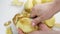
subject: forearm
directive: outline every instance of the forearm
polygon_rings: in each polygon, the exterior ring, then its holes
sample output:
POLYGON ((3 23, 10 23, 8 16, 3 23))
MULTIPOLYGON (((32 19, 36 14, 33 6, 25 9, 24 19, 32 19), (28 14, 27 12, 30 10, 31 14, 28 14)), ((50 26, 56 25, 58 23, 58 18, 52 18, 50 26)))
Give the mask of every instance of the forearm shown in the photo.
POLYGON ((29 34, 60 34, 60 31, 36 31, 31 33, 29 34))
POLYGON ((60 11, 60 0, 54 0, 54 1, 57 11, 60 11))
POLYGON ((54 12, 51 14, 55 14, 60 11, 60 0, 54 0, 52 4, 52 7, 50 11, 54 12))

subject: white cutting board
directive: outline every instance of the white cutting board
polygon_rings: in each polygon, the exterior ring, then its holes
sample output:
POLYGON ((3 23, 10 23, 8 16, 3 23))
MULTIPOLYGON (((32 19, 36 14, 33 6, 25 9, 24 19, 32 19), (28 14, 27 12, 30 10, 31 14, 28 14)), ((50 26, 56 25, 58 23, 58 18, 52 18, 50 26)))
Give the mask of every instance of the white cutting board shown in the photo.
MULTIPOLYGON (((10 3, 14 0, 0 0, 0 33, 2 34, 6 34, 5 29, 6 31, 5 25, 4 27, 4 23, 12 19, 16 13, 21 12, 24 7, 23 6, 19 7, 17 7, 10 5, 13 3, 10 3)), ((60 23, 60 12, 55 15, 56 21, 56 23, 60 23)), ((27 0, 18 0, 21 1, 25 2, 27 0)))

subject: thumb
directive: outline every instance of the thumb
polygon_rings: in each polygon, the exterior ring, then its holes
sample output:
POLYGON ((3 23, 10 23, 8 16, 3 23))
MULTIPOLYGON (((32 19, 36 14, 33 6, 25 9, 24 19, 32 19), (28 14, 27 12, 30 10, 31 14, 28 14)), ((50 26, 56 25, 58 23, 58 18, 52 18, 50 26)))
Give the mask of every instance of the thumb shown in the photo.
POLYGON ((51 30, 46 24, 42 23, 41 24, 40 22, 39 27, 42 31, 50 31, 51 30))
POLYGON ((39 17, 38 17, 32 20, 32 26, 35 26, 43 20, 39 17))

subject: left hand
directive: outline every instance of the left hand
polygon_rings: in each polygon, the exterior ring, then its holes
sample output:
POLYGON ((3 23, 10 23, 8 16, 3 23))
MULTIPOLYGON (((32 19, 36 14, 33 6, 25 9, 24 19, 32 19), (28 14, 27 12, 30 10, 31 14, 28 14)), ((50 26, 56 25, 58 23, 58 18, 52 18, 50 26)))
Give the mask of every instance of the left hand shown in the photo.
MULTIPOLYGON (((40 31, 45 31, 50 31, 50 30, 47 26, 47 25, 41 23, 40 25, 39 23, 39 27, 40 31)), ((24 34, 22 30, 20 29, 18 29, 18 34, 24 34)), ((40 34, 38 33, 39 31, 35 31, 28 34, 40 34)))

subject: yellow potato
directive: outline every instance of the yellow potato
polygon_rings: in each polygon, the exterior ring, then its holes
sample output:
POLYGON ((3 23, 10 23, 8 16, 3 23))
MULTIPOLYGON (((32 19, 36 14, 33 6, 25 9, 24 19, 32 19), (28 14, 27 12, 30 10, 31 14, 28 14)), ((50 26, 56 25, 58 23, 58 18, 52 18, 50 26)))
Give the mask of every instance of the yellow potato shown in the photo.
POLYGON ((23 32, 28 33, 38 29, 36 25, 36 27, 33 27, 31 24, 31 19, 29 18, 23 18, 21 19, 17 22, 16 27, 21 29, 23 32))
POLYGON ((45 24, 50 27, 53 27, 55 24, 55 18, 53 17, 47 20, 45 20, 45 24))
POLYGON ((26 10, 27 9, 32 9, 33 5, 32 1, 33 3, 33 0, 27 0, 27 1, 24 6, 26 10))

